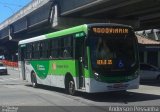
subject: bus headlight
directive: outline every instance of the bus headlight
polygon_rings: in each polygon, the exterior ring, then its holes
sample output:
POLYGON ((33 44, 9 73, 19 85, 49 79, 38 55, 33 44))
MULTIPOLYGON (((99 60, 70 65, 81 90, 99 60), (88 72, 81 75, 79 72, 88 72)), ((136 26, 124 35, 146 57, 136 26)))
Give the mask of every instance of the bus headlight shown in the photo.
POLYGON ((100 79, 99 78, 99 74, 95 72, 94 75, 96 80, 100 79))
POLYGON ((95 73, 95 76, 99 76, 99 74, 97 73, 95 73))

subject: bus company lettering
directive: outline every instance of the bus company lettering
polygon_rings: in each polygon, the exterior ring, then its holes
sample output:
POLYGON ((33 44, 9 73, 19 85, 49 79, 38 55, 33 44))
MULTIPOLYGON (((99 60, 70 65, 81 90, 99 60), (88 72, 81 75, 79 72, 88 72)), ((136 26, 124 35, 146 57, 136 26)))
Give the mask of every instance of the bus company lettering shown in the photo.
POLYGON ((93 32, 95 33, 108 34, 127 34, 128 33, 128 29, 126 28, 93 28, 93 32))
POLYGON ((44 72, 45 68, 43 65, 42 65, 37 65, 37 70, 43 70, 44 72))
POLYGON ((60 68, 68 68, 68 65, 58 65, 55 67, 60 68))

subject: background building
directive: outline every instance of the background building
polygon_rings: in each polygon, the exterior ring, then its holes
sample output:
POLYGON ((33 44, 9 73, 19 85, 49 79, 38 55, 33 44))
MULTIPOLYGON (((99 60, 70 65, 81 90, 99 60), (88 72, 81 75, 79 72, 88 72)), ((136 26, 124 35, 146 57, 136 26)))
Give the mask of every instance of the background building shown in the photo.
POLYGON ((140 35, 136 34, 136 35, 138 39, 139 46, 140 62, 143 63, 151 64, 160 68, 160 42, 158 41, 153 40, 145 36, 140 35))

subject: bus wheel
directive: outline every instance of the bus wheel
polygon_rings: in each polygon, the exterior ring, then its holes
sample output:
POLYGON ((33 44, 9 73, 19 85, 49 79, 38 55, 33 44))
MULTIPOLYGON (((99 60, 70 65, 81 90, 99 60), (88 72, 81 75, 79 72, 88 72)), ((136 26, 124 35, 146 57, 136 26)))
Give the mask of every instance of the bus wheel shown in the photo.
POLYGON ((32 72, 31 77, 32 87, 36 88, 38 86, 36 76, 35 72, 32 72))
POLYGON ((69 83, 69 93, 70 95, 74 95, 75 93, 75 85, 73 80, 70 80, 69 83))
POLYGON ((66 82, 66 87, 65 88, 67 93, 71 95, 74 95, 75 93, 75 84, 73 80, 71 79, 66 82))

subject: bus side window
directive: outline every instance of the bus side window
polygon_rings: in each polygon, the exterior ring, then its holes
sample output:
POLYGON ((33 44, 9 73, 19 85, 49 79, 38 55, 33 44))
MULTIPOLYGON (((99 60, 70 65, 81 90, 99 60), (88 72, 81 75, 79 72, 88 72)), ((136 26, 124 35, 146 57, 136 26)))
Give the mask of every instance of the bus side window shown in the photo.
POLYGON ((33 58, 35 59, 39 59, 40 57, 40 53, 39 46, 40 42, 34 42, 33 45, 33 58))
POLYGON ((41 58, 44 59, 49 58, 49 45, 48 40, 41 41, 41 45, 40 43, 41 49, 41 58))
POLYGON ((64 38, 60 38, 59 40, 59 44, 58 48, 59 50, 59 54, 58 58, 63 58, 64 45, 64 38))
POLYGON ((60 59, 65 58, 69 58, 73 57, 73 40, 72 36, 66 36, 61 38, 57 38, 50 40, 51 42, 50 50, 51 48, 49 58, 52 59, 62 58, 60 59))
POLYGON ((41 58, 39 56, 39 42, 35 42, 34 54, 34 58, 37 59, 41 58))
POLYGON ((64 38, 64 42, 63 55, 64 58, 69 58, 73 57, 73 40, 72 36, 69 36, 64 38))
POLYGON ((26 48, 25 51, 25 59, 31 59, 32 57, 32 43, 28 43, 26 48))
POLYGON ((18 51, 19 54, 18 59, 19 61, 23 61, 25 58, 25 53, 24 55, 25 51, 25 48, 24 47, 20 47, 20 45, 18 51))
POLYGON ((59 52, 59 39, 52 39, 51 42, 51 52, 50 50, 51 54, 50 52, 50 58, 54 59, 58 58, 59 52))

